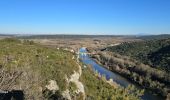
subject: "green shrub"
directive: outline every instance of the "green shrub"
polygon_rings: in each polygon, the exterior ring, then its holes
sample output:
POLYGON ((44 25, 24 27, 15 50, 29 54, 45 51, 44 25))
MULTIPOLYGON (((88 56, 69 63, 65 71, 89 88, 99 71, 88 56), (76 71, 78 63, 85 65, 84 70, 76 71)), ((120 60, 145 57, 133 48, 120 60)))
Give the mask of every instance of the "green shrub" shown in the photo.
MULTIPOLYGON (((16 69, 20 72, 21 70, 22 74, 14 81, 15 89, 21 89, 25 92, 26 96, 26 99, 37 99, 42 96, 42 92, 40 88, 45 89, 45 85, 47 85, 50 79, 51 80, 55 80, 57 83, 61 92, 67 89, 68 84, 66 80, 66 76, 70 76, 74 71, 78 71, 78 67, 76 61, 72 59, 73 55, 72 53, 61 50, 59 50, 51 48, 44 47, 40 45, 34 43, 30 41, 20 42, 20 40, 12 39, 7 38, 9 39, 0 40, 0 64, 7 72, 12 73, 10 72, 14 70, 12 69, 16 69)), ((14 88, 10 88, 11 90, 14 88)))

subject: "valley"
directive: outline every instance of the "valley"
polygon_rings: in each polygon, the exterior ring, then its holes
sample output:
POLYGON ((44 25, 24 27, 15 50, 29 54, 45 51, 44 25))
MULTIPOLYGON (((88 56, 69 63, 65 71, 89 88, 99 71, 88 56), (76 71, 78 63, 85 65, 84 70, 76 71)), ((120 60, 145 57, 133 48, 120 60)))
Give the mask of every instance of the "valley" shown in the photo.
POLYGON ((144 40, 133 36, 129 37, 123 36, 114 36, 110 37, 104 36, 84 36, 69 36, 66 38, 45 38, 43 37, 36 38, 10 37, 2 37, 0 41, 1 45, 1 61, 0 63, 1 67, 6 73, 0 73, 3 74, 9 74, 16 73, 13 83, 10 83, 8 77, 1 78, 1 82, 3 86, 2 90, 22 90, 24 94, 24 98, 29 99, 54 99, 61 100, 59 99, 78 100, 94 99, 101 100, 105 99, 108 100, 119 100, 120 98, 123 100, 127 99, 134 100, 146 100, 149 98, 152 100, 163 100, 169 96, 169 81, 170 83, 169 74, 169 49, 170 41, 168 38, 162 39, 150 39, 144 40), (86 48, 87 55, 78 52, 84 47, 87 47, 86 48), (6 86, 5 83, 12 84, 10 87, 6 86), (38 94, 31 94, 35 91, 38 94), (3 79, 8 79, 4 82, 3 79), (27 81, 31 82, 30 85, 27 81), (87 62, 86 59, 90 59, 87 62), (100 66, 99 70, 97 66, 100 66))

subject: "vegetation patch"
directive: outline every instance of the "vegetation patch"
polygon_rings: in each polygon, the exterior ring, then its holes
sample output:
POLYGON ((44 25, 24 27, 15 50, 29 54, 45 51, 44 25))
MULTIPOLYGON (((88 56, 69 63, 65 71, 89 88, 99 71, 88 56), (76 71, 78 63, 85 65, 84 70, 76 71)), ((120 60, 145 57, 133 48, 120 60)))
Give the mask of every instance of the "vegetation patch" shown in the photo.
POLYGON ((170 85, 170 77, 169 73, 170 59, 169 60, 170 52, 170 39, 164 39, 160 40, 150 40, 137 42, 127 43, 127 42, 117 46, 108 47, 105 51, 99 51, 98 55, 93 55, 93 59, 94 58, 102 64, 108 68, 113 71, 115 71, 126 77, 132 81, 137 83, 145 88, 148 88, 155 92, 164 96, 168 95, 170 88, 169 83, 170 85))
POLYGON ((16 39, 10 38, 6 39, 0 40, 0 61, 1 73, 0 71, 1 76, 0 81, 1 85, 0 88, 2 90, 23 90, 26 99, 41 99, 44 97, 42 92, 46 90, 45 86, 48 84, 49 80, 53 80, 56 81, 56 82, 59 87, 59 91, 55 93, 60 93, 68 88, 68 84, 66 78, 68 76, 69 76, 75 72, 73 71, 78 71, 78 67, 75 60, 72 59, 73 55, 72 53, 65 51, 52 48, 43 47, 43 46, 36 44, 31 41, 26 40, 22 41, 16 39))
POLYGON ((83 82, 85 89, 86 96, 87 100, 139 100, 141 95, 143 94, 143 91, 139 91, 134 88, 133 86, 129 86, 128 88, 124 88, 118 87, 120 88, 114 88, 114 86, 112 86, 108 83, 104 81, 100 78, 96 77, 95 74, 90 67, 86 67, 88 68, 84 68, 83 71, 82 76, 80 80, 81 81, 83 82))
POLYGON ((113 52, 117 53, 121 55, 128 56, 143 63, 151 66, 152 67, 169 72, 170 72, 170 57, 169 59, 170 53, 170 39, 161 39, 159 40, 149 40, 145 41, 135 42, 130 43, 126 42, 120 45, 111 47, 108 47, 107 50, 113 52))

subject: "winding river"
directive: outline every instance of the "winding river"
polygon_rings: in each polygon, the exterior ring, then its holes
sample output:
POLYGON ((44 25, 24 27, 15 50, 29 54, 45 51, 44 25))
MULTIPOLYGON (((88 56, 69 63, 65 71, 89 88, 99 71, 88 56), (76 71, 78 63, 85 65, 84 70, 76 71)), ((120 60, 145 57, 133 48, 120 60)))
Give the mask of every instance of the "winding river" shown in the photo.
MULTIPOLYGON (((88 64, 92 66, 93 70, 96 71, 102 75, 105 75, 107 80, 112 79, 118 84, 123 87, 127 87, 129 85, 134 85, 138 88, 140 89, 142 88, 134 84, 125 78, 118 74, 110 71, 110 70, 107 69, 98 64, 94 61, 87 55, 84 55, 80 54, 80 58, 84 64, 88 64)), ((163 100, 163 98, 159 96, 152 94, 149 90, 145 90, 144 94, 141 98, 144 100, 163 100)), ((86 48, 82 48, 78 51, 82 53, 84 52, 85 53, 87 52, 86 48)))

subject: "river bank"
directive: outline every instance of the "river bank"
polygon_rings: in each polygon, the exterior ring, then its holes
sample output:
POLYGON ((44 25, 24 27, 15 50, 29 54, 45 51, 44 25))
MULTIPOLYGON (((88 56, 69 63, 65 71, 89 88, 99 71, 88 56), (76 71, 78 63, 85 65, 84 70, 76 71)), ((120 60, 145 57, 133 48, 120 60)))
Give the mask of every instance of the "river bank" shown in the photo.
MULTIPOLYGON (((150 87, 146 85, 146 86, 142 84, 139 83, 140 80, 141 82, 140 77, 139 75, 137 78, 134 78, 132 75, 134 74, 130 72, 131 71, 122 67, 118 66, 119 64, 117 62, 114 62, 116 63, 115 65, 114 63, 107 63, 109 62, 99 59, 99 57, 94 56, 90 57, 97 63, 104 67, 105 68, 106 68, 114 73, 116 73, 127 79, 132 83, 136 85, 136 86, 144 89, 148 91, 146 92, 151 92, 151 94, 156 95, 162 99, 164 100, 166 98, 166 94, 165 96, 166 92, 165 94, 161 94, 165 92, 164 91, 158 88, 159 89, 151 88, 150 87), (117 66, 116 64, 118 64, 117 66), (116 67, 113 67, 114 66, 116 67)), ((137 77, 136 73, 135 74, 137 77)), ((111 62, 113 62, 112 60, 111 62)), ((143 82, 145 82, 144 80, 143 82)), ((149 84, 148 82, 147 84, 149 84)), ((146 78, 147 80, 147 77, 146 78)))
MULTIPOLYGON (((160 96, 160 97, 165 99, 166 97, 161 95, 159 92, 155 92, 151 89, 143 86, 141 85, 137 82, 136 81, 129 77, 128 76, 127 74, 122 73, 118 72, 121 70, 111 70, 109 67, 102 64, 101 63, 101 62, 94 58, 92 58, 96 63, 104 67, 109 70, 122 76, 123 77, 124 77, 130 81, 137 87, 141 88, 146 89, 153 94, 156 95, 160 96)), ((145 89, 145 91, 146 91, 146 90, 145 89)))
MULTIPOLYGON (((112 80, 124 87, 126 87, 131 84, 135 85, 134 83, 130 81, 123 77, 121 76, 123 75, 120 75, 114 72, 112 72, 104 67, 99 65, 99 64, 96 63, 96 61, 93 61, 87 54, 87 56, 82 59, 84 59, 83 62, 87 64, 91 64, 94 70, 97 70, 100 74, 104 74, 106 77, 107 78, 109 79, 110 78, 114 79, 112 80)), ((145 100, 163 100, 166 99, 159 96, 155 95, 149 91, 145 91, 144 96, 142 96, 142 99, 145 100)), ((83 52, 87 52, 86 50, 83 52)))

